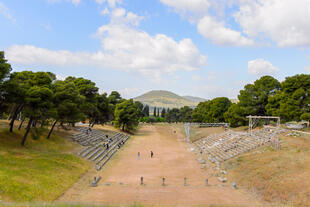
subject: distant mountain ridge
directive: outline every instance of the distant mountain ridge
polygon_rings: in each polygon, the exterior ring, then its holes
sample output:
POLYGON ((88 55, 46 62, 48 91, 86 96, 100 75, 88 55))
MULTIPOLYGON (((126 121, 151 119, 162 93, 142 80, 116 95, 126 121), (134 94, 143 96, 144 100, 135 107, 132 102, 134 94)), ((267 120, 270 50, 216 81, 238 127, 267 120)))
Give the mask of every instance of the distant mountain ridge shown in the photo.
POLYGON ((169 108, 180 108, 184 106, 195 107, 197 106, 199 102, 204 101, 206 100, 201 98, 190 96, 180 96, 174 93, 169 91, 159 90, 153 90, 135 98, 134 99, 135 101, 139 101, 150 106, 150 107, 169 108))
POLYGON ((206 101, 208 100, 203 98, 191 96, 181 96, 186 99, 194 102, 199 102, 197 103, 206 101))

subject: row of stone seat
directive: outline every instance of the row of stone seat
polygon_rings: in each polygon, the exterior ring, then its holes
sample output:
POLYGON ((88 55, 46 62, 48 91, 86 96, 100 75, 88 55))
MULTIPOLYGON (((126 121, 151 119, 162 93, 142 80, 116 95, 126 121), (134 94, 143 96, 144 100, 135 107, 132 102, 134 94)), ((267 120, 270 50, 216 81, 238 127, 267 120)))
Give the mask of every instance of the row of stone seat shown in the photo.
POLYGON ((89 146, 87 145, 95 144, 99 142, 106 141, 108 138, 108 136, 104 133, 98 130, 90 130, 87 128, 79 128, 79 133, 73 135, 72 139, 80 144, 84 146, 89 146))
POLYGON ((109 160, 114 154, 123 144, 120 143, 125 143, 129 138, 129 136, 127 135, 123 135, 123 136, 113 143, 109 150, 105 152, 97 162, 96 164, 96 168, 97 170, 101 170, 102 168, 109 160))
POLYGON ((201 123, 197 125, 201 128, 206 127, 226 127, 230 125, 227 123, 201 123))
POLYGON ((221 134, 211 135, 205 138, 200 139, 193 143, 195 147, 202 153, 206 153, 208 157, 211 162, 222 162, 232 158, 246 152, 248 152, 256 148, 271 142, 272 138, 277 134, 281 132, 281 130, 264 128, 265 129, 255 131, 251 135, 247 133, 243 133, 231 131, 226 132, 221 134))
POLYGON ((128 140, 129 136, 122 133, 116 133, 109 137, 104 133, 98 130, 90 130, 86 128, 81 128, 80 130, 79 128, 79 133, 73 136, 73 140, 77 141, 80 145, 86 146, 83 150, 78 153, 78 155, 88 159, 96 162, 96 170, 100 170, 102 167, 119 148, 128 140), (86 130, 88 130, 87 134, 86 130))
MULTIPOLYGON (((87 159, 91 159, 95 154, 101 150, 105 150, 108 149, 108 145, 109 145, 108 141, 104 143, 98 143, 94 145, 90 145, 90 146, 84 149, 80 152, 77 154, 79 155, 86 158, 87 156, 87 159)), ((118 139, 122 134, 121 133, 117 133, 109 139, 113 141, 118 139)))

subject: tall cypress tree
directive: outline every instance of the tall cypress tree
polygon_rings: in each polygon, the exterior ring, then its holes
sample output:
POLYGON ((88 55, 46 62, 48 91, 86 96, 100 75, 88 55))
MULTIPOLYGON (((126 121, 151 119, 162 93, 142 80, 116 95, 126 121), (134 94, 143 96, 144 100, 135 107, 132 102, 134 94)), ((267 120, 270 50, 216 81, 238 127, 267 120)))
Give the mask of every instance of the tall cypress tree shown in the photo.
POLYGON ((145 105, 143 110, 144 116, 149 117, 149 106, 147 105, 145 105))
POLYGON ((165 118, 166 110, 164 107, 161 112, 161 117, 164 118, 165 118))
POLYGON ((157 117, 160 117, 160 109, 158 107, 157 112, 157 117))
POLYGON ((156 117, 156 111, 157 113, 156 107, 154 107, 153 116, 156 117))

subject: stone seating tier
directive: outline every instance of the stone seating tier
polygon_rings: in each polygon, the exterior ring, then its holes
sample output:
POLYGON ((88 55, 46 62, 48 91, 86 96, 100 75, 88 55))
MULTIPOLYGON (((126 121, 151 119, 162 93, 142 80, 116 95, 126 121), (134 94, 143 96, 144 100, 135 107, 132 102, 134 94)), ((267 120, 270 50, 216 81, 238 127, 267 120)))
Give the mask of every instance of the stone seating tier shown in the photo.
POLYGON ((193 144, 197 151, 202 153, 206 153, 209 160, 214 163, 217 162, 222 162, 237 156, 255 149, 259 147, 267 144, 271 142, 272 138, 284 130, 276 129, 263 128, 263 129, 255 131, 252 135, 246 133, 230 131, 219 134, 214 134, 196 141, 193 144))
POLYGON ((85 128, 78 128, 78 133, 74 134, 72 137, 73 140, 83 146, 85 146, 85 148, 81 150, 78 154, 80 156, 88 159, 92 161, 96 162, 96 169, 99 170, 103 167, 118 150, 129 138, 129 136, 118 132, 107 138, 105 133, 99 130, 93 130, 95 129, 89 130, 85 128))

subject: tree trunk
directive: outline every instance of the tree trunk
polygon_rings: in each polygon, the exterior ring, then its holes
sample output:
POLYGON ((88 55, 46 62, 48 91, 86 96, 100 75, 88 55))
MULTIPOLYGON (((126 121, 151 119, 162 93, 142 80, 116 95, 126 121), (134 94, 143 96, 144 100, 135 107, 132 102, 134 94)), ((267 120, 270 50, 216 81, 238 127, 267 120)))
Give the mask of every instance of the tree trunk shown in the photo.
POLYGON ((23 138, 21 145, 24 146, 29 132, 30 131, 33 120, 33 119, 34 118, 30 117, 26 130, 26 131, 23 138))
POLYGON ((16 106, 16 104, 13 104, 13 107, 10 108, 10 113, 9 111, 8 119, 6 120, 11 120, 12 115, 16 106))
POLYGON ((32 126, 33 124, 34 129, 35 128, 37 124, 37 120, 34 120, 32 126))
POLYGON ((41 123, 41 128, 43 128, 45 121, 43 119, 41 123))
POLYGON ((23 124, 25 120, 25 118, 23 118, 18 128, 19 131, 21 129, 23 124))
POLYGON ((124 131, 125 125, 124 123, 122 126, 122 131, 124 131))
POLYGON ((23 104, 19 105, 18 105, 14 111, 10 124, 10 130, 11 134, 13 131, 14 123, 17 117, 19 112, 22 110, 23 106, 23 104))
POLYGON ((51 134, 52 134, 54 128, 58 120, 56 120, 52 126, 47 137, 47 139, 49 139, 51 134))
POLYGON ((91 126, 92 128, 95 124, 95 123, 94 121, 91 126))

